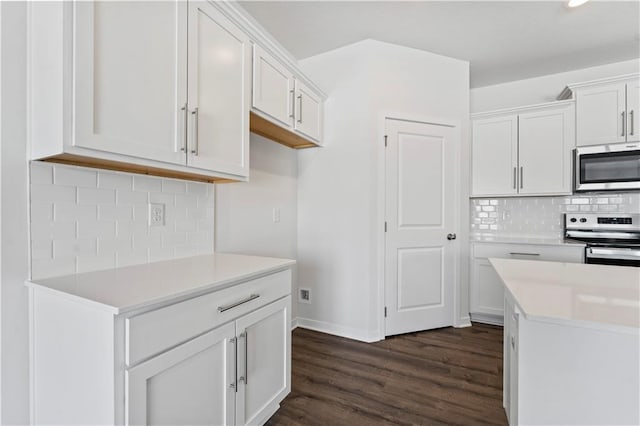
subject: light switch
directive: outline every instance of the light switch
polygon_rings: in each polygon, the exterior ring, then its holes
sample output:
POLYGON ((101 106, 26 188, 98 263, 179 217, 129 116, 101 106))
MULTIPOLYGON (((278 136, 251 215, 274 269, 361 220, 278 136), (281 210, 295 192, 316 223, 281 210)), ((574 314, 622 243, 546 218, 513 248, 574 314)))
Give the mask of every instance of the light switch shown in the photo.
POLYGON ((277 208, 273 208, 273 222, 276 223, 280 222, 280 209, 276 207, 277 208))

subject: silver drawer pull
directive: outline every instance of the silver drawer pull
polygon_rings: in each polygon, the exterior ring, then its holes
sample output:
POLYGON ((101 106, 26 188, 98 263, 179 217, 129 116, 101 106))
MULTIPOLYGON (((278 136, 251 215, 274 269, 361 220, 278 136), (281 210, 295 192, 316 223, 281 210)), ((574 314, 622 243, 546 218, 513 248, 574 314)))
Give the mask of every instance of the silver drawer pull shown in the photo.
POLYGON ((261 296, 258 294, 252 294, 246 298, 228 305, 218 307, 218 311, 220 312, 224 312, 231 309, 236 307, 253 300, 258 298, 261 296))
POLYGON ((529 256, 540 256, 540 254, 538 253, 534 253, 516 252, 511 252, 508 254, 512 255, 529 256))

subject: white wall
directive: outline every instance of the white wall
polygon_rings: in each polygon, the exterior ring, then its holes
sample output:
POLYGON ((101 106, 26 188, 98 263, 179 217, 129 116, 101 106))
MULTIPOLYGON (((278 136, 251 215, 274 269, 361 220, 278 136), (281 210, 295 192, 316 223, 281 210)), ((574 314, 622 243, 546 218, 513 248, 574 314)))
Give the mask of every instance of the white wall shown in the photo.
MULTIPOLYGON (((217 251, 297 259, 297 151, 251 133, 250 160, 250 182, 216 184, 215 222, 216 236, 215 246, 217 251), (280 209, 280 222, 273 221, 273 209, 280 209)), ((292 320, 297 317, 296 300, 296 268, 294 268, 293 279, 293 295, 292 320)))
MULTIPOLYGON (((382 147, 384 112, 457 120, 461 123, 463 141, 468 136, 469 86, 468 63, 417 50, 371 40, 366 40, 301 61, 299 65, 330 97, 325 105, 325 148, 299 152, 298 175, 298 236, 299 286, 311 288, 312 304, 299 304, 299 322, 304 325, 362 340, 377 340, 383 336, 382 291, 383 194, 382 187, 384 153, 382 147)), ((463 237, 468 228, 467 185, 463 185, 462 222, 459 232, 463 237)), ((459 309, 465 317, 468 313, 466 278, 459 309)), ((466 176, 468 167, 462 166, 466 176)), ((460 161, 467 162, 465 155, 460 161)))
POLYGON ((28 337, 27 292, 24 282, 28 277, 28 244, 27 213, 28 205, 26 127, 26 8, 24 2, 1 2, 0 6, 2 22, 0 26, 2 31, 0 52, 2 56, 1 89, 2 127, 0 137, 1 152, 0 179, 2 186, 0 191, 2 198, 1 205, 2 249, 0 286, 1 336, 1 375, 0 392, 2 412, 1 424, 28 424, 29 406, 28 337))
POLYGON ((559 94, 568 84, 640 72, 640 59, 632 60, 560 73, 472 89, 470 95, 471 113, 522 106, 554 101, 559 94))

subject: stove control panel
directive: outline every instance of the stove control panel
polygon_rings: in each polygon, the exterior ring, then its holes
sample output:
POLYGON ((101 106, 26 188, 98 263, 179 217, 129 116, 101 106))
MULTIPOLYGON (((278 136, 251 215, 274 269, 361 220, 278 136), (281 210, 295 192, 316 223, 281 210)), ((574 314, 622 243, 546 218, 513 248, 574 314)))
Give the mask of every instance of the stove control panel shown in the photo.
POLYGON ((606 229, 611 230, 640 230, 640 214, 631 214, 615 213, 609 214, 587 213, 566 213, 564 223, 566 229, 597 230, 602 230, 606 229))

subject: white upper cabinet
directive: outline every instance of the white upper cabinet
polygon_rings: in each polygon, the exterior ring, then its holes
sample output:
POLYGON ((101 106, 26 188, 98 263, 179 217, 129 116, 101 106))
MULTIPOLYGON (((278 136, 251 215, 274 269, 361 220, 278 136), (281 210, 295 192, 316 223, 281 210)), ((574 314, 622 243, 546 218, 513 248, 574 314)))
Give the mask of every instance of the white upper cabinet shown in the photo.
POLYGON ((322 111, 322 100, 317 94, 297 79, 295 85, 296 104, 297 108, 294 113, 295 123, 294 121, 294 129, 315 141, 321 141, 322 111))
POLYGON ((187 162, 189 166, 206 170, 213 170, 236 176, 249 176, 249 115, 251 63, 251 45, 248 36, 226 18, 208 2, 189 2, 188 56, 188 120, 187 136, 189 136, 187 162))
POLYGON ((293 73, 285 67, 278 61, 265 52, 260 46, 254 45, 253 68, 253 101, 252 105, 254 109, 260 111, 279 123, 284 126, 290 126, 293 118, 293 111, 295 91, 294 86, 295 82, 293 73))
POLYGON ((571 156, 575 143, 574 118, 574 108, 572 100, 525 108, 515 109, 502 112, 476 114, 473 119, 472 154, 472 196, 562 195, 571 193, 571 156))
POLYGON ((638 134, 640 98, 640 79, 636 76, 624 76, 570 85, 560 97, 566 97, 573 91, 576 104, 576 114, 577 146, 583 146, 630 142, 639 142, 640 138, 638 134))
POLYGON ((473 133, 472 156, 473 160, 472 171, 472 195, 512 195, 517 194, 517 115, 507 115, 473 121, 473 133))
POLYGON ((567 104, 554 108, 547 108, 537 111, 519 114, 518 121, 519 133, 519 194, 537 194, 570 193, 572 181, 571 176, 572 150, 574 146, 573 107, 567 104))
POLYGON ((213 181, 217 179, 247 180, 249 172, 249 123, 251 76, 251 44, 248 36, 212 3, 202 1, 124 2, 101 1, 36 3, 29 4, 31 76, 31 158, 68 162, 88 166, 113 168, 129 171, 213 181))
POLYGON ((75 113, 73 146, 184 165, 186 155, 178 149, 183 145, 183 124, 180 109, 187 101, 187 39, 187 4, 183 2, 99 2, 76 2, 75 51, 75 113))
POLYGON ((322 145, 322 120, 323 96, 317 91, 301 81, 301 77, 292 71, 258 45, 254 45, 253 62, 253 82, 252 105, 254 114, 251 125, 252 131, 289 146, 297 148, 322 145))

